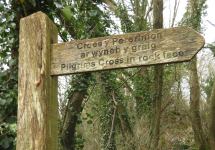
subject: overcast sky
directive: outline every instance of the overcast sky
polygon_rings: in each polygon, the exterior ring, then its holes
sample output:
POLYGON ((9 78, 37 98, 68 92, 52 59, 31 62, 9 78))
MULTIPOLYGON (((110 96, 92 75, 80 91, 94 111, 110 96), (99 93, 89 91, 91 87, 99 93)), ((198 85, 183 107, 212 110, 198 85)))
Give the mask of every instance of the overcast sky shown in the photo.
MULTIPOLYGON (((207 20, 208 20, 212 23, 215 24, 215 16, 214 18, 215 10, 214 8, 215 4, 215 0, 207 0, 207 6, 208 4, 207 12, 207 16, 203 18, 202 17, 202 22, 204 26, 206 29, 203 36, 205 37, 206 43, 211 43, 215 41, 215 27, 208 22, 207 20)), ((170 27, 169 22, 170 12, 171 14, 171 18, 172 18, 175 1, 176 0, 164 0, 164 27, 166 28, 170 27), (170 10, 169 8, 171 8, 171 12, 170 10)), ((179 22, 183 16, 183 15, 186 10, 187 0, 180 0, 179 8, 178 9, 178 13, 176 18, 176 22, 179 22)))
POLYGON ((206 21, 208 20, 215 25, 215 16, 214 18, 215 10, 214 8, 215 4, 215 0, 207 0, 208 8, 207 10, 208 14, 205 18, 204 17, 203 23, 207 25, 206 26, 207 30, 206 29, 205 35, 206 43, 210 43, 215 41, 215 26, 212 25, 208 22, 206 21))

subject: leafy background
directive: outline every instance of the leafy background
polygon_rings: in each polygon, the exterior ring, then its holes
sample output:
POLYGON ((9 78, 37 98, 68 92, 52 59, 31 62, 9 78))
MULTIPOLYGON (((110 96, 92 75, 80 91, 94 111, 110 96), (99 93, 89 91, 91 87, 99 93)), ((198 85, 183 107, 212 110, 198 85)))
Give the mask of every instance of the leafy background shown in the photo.
MULTIPOLYGON (((65 122, 64 118, 67 113, 72 113, 74 124, 70 139, 73 149, 147 149, 150 145, 150 125, 152 113, 152 104, 154 97, 153 84, 154 86, 154 66, 148 67, 116 70, 84 74, 71 75, 59 78, 59 111, 58 122, 59 126, 58 149, 65 147, 65 138, 63 134, 62 128, 65 122), (75 92, 81 94, 85 93, 81 105, 76 107, 72 98, 75 92), (119 104, 115 105, 114 99, 119 104)), ((66 0, 46 0, 42 1, 36 0, 1 0, 0 3, 0 149, 11 150, 16 148, 18 82, 19 33, 19 25, 20 19, 39 11, 45 12, 58 28, 59 36, 59 42, 63 42, 100 37, 116 34, 150 30, 153 26, 152 7, 153 1, 141 0, 126 1, 116 0, 82 0, 78 1, 66 0)), ((195 133, 192 128, 192 123, 189 117, 189 101, 190 97, 189 72, 189 63, 181 63, 164 65, 163 82, 163 93, 161 111, 161 119, 159 145, 158 149, 198 149, 199 145, 195 141, 195 133)), ((198 78, 201 90, 200 113, 203 131, 208 139, 208 132, 209 110, 211 102, 211 95, 214 79, 214 42, 206 43, 205 48, 197 55, 198 78)), ((175 20, 174 15, 177 14, 177 5, 175 7, 169 5, 173 10, 169 25, 174 26, 186 25, 191 26, 196 23, 203 23, 195 29, 204 35, 206 26, 215 26, 207 21, 202 22, 202 18, 207 14, 207 8, 206 1, 198 0, 199 5, 203 3, 202 7, 198 7, 199 11, 195 18, 191 18, 189 13, 191 9, 188 4, 179 21, 175 20)), ((166 7, 167 1, 163 1, 166 7)), ((168 24, 165 20, 164 24, 168 24)))

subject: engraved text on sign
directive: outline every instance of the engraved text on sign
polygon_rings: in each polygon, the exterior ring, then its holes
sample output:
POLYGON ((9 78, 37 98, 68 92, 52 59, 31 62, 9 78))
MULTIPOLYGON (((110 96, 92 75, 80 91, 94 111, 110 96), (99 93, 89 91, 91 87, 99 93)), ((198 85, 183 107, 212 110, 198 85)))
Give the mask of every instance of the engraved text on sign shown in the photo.
POLYGON ((70 42, 58 44, 53 45, 52 49, 51 64, 52 75, 59 75, 92 71, 112 69, 134 67, 138 66, 159 64, 176 62, 187 61, 191 59, 201 48, 204 44, 204 38, 198 33, 192 29, 183 25, 182 27, 155 30, 142 32, 133 33, 121 35, 117 35, 105 37, 70 42))

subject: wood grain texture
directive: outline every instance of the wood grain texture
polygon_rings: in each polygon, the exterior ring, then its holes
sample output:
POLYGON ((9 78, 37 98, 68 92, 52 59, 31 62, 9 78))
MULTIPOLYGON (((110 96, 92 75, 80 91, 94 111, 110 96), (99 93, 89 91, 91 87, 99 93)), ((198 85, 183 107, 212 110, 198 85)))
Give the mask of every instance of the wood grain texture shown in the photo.
POLYGON ((50 54, 51 44, 57 43, 57 28, 47 16, 43 12, 39 12, 32 15, 22 19, 20 23, 20 37, 19 60, 19 67, 18 90, 18 117, 17 140, 17 150, 57 150, 57 116, 58 112, 57 91, 57 77, 51 77, 50 72, 51 71, 50 64, 50 54), (39 84, 34 83, 39 80, 41 80, 39 84), (43 74, 40 74, 42 70, 43 74))
POLYGON ((60 75, 93 71, 112 69, 134 67, 146 65, 150 65, 170 63, 177 62, 189 61, 203 46, 205 42, 204 37, 191 28, 184 26, 180 26, 182 27, 177 27, 165 29, 157 29, 149 31, 132 33, 121 35, 115 35, 111 36, 92 39, 55 44, 52 45, 51 56, 51 75, 60 75))

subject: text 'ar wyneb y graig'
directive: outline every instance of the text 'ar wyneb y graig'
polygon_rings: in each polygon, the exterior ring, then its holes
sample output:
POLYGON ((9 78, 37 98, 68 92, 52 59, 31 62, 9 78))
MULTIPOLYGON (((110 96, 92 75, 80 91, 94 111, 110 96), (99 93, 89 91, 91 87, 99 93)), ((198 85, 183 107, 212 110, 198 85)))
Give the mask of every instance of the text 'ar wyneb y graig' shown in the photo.
POLYGON ((167 59, 175 57, 180 57, 186 54, 182 51, 170 52, 162 51, 164 52, 158 51, 156 53, 157 45, 157 39, 162 40, 162 36, 161 32, 156 34, 149 34, 143 35, 139 34, 134 36, 120 38, 116 38, 106 39, 101 41, 85 42, 79 42, 77 45, 77 50, 80 50, 78 61, 66 63, 61 63, 61 69, 72 70, 81 70, 101 67, 110 67, 110 70, 114 66, 124 67, 123 65, 129 66, 129 64, 141 65, 142 64, 160 59, 167 59))

